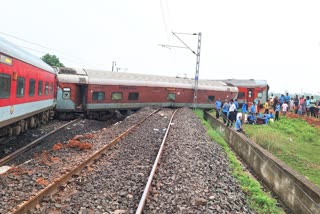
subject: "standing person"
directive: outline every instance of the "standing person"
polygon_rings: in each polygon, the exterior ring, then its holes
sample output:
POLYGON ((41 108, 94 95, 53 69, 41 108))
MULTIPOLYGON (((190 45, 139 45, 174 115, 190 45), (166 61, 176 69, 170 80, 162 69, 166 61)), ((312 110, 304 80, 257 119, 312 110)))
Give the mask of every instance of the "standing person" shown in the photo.
POLYGON ((235 111, 236 113, 238 111, 239 105, 237 101, 237 99, 235 99, 234 102, 236 108, 235 111))
POLYGON ((292 98, 291 97, 289 106, 290 108, 289 109, 290 111, 294 111, 294 99, 292 98))
POLYGON ((245 133, 243 129, 242 128, 242 119, 241 114, 236 121, 235 124, 235 130, 238 132, 245 133))
POLYGON ((274 112, 276 110, 276 106, 278 102, 279 104, 279 100, 277 96, 274 98, 274 103, 273 104, 274 112))
POLYGON ((281 105, 285 102, 285 98, 283 94, 282 93, 279 99, 280 105, 281 105))
POLYGON ((251 115, 255 115, 256 113, 256 108, 255 104, 256 106, 255 102, 251 105, 250 112, 251 115))
POLYGON ((245 100, 242 106, 242 119, 244 122, 246 117, 245 116, 248 111, 248 105, 246 100, 245 100))
POLYGON ((228 112, 229 106, 227 100, 225 100, 224 105, 223 103, 222 110, 223 122, 225 125, 228 117, 228 112))
POLYGON ((294 99, 294 103, 295 113, 296 115, 298 113, 299 101, 300 101, 298 97, 298 95, 296 95, 294 99))
POLYGON ((289 103, 291 98, 288 93, 286 93, 285 99, 285 103, 286 101, 288 105, 289 103))
POLYGON ((221 107, 221 102, 219 97, 215 104, 216 112, 216 118, 219 119, 221 107))
POLYGON ((310 97, 308 96, 306 96, 306 102, 305 100, 306 104, 306 108, 307 116, 310 116, 310 97))
POLYGON ((280 106, 281 108, 280 103, 277 103, 275 107, 275 121, 278 121, 279 120, 279 116, 280 108, 280 106))
MULTIPOLYGON (((302 103, 302 115, 304 115, 306 113, 307 109, 307 103, 305 99, 304 100, 302 103)), ((300 100, 300 102, 301 102, 301 101, 300 100)))
POLYGON ((233 99, 230 100, 229 109, 229 115, 228 119, 229 119, 227 123, 227 125, 228 127, 230 122, 232 124, 229 126, 232 126, 234 121, 235 121, 236 116, 235 113, 236 106, 235 105, 233 99))
POLYGON ((285 116, 288 109, 288 105, 286 101, 282 104, 281 108, 282 106, 282 112, 283 116, 285 116))
POLYGON ((313 96, 311 96, 310 103, 310 110, 311 116, 312 116, 316 117, 315 113, 316 101, 313 96))

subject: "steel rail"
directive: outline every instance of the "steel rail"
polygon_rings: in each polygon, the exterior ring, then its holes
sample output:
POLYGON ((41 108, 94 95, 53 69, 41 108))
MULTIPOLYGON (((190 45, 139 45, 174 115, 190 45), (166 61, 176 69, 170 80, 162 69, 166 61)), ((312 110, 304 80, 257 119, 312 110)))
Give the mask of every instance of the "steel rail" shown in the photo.
POLYGON ((136 211, 136 214, 141 214, 143 210, 147 199, 149 194, 152 182, 154 176, 158 165, 162 154, 168 133, 170 128, 172 124, 172 121, 176 113, 179 109, 175 110, 171 117, 170 121, 168 125, 167 129, 161 144, 160 148, 153 166, 149 176, 148 179, 147 183, 144 189, 144 191, 139 203, 138 207, 136 211))
POLYGON ((148 118, 152 115, 159 111, 161 109, 157 109, 136 124, 132 126, 113 140, 108 144, 103 147, 99 150, 94 153, 88 158, 83 162, 81 163, 76 167, 68 172, 64 175, 58 179, 56 179, 50 184, 30 199, 15 207, 11 212, 13 214, 19 214, 26 213, 32 209, 38 204, 40 203, 43 198, 47 196, 51 196, 58 192, 60 187, 72 178, 72 175, 79 173, 83 168, 89 165, 99 158, 99 157, 113 146, 118 142, 120 141, 148 118))
POLYGON ((26 151, 40 143, 47 137, 53 134, 63 128, 67 126, 80 120, 81 119, 76 119, 74 120, 69 122, 54 130, 44 135, 36 140, 21 148, 7 156, 1 159, 0 160, 0 166, 2 166, 16 157, 26 151))

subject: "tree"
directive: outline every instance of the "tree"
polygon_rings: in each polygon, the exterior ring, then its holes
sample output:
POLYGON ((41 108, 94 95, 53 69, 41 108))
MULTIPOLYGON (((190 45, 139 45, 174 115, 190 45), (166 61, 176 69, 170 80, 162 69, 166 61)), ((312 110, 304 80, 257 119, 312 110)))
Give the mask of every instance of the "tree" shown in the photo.
POLYGON ((45 62, 51 66, 58 67, 64 67, 64 65, 60 62, 58 57, 55 55, 45 54, 47 55, 42 56, 41 59, 45 62))

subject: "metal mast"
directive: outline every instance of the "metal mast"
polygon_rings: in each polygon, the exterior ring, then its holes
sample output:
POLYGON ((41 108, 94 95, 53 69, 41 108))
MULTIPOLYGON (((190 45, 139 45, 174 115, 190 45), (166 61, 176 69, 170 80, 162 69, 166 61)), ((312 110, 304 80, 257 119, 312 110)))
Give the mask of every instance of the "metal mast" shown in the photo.
POLYGON ((198 107, 197 106, 198 89, 199 72, 200 59, 201 43, 201 37, 202 35, 200 31, 198 34, 198 41, 196 57, 196 69, 195 80, 194 97, 193 104, 194 102, 194 108, 198 107))
POLYGON ((160 44, 160 46, 164 47, 183 48, 189 49, 192 53, 196 55, 196 71, 195 78, 194 95, 193 104, 193 108, 196 108, 197 106, 198 87, 199 73, 200 56, 201 46, 201 40, 202 34, 201 32, 197 33, 178 33, 172 32, 172 34, 185 46, 176 46, 160 44), (190 35, 198 35, 197 52, 193 51, 182 39, 177 36, 177 34, 190 35))

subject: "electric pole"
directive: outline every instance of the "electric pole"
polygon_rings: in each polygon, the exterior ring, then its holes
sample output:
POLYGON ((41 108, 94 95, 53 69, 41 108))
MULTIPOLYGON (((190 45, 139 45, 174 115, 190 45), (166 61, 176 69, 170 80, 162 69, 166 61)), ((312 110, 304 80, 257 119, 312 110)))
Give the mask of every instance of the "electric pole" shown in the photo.
POLYGON ((201 32, 199 32, 198 35, 198 41, 196 57, 196 67, 195 82, 194 97, 194 101, 193 99, 194 107, 192 108, 197 108, 197 104, 198 90, 199 71, 200 59, 201 43, 201 32))
POLYGON ((178 33, 172 32, 172 34, 185 46, 178 46, 166 45, 160 44, 160 46, 165 47, 181 48, 185 48, 189 49, 192 53, 196 55, 196 71, 194 81, 195 79, 194 86, 194 92, 193 103, 193 107, 194 109, 197 108, 197 104, 198 100, 197 101, 198 93, 198 89, 199 71, 200 60, 201 42, 202 32, 196 33, 178 33), (197 52, 193 51, 177 34, 190 35, 198 35, 197 50, 197 52))
POLYGON ((115 65, 116 67, 116 61, 112 61, 112 73, 114 70, 115 65))

